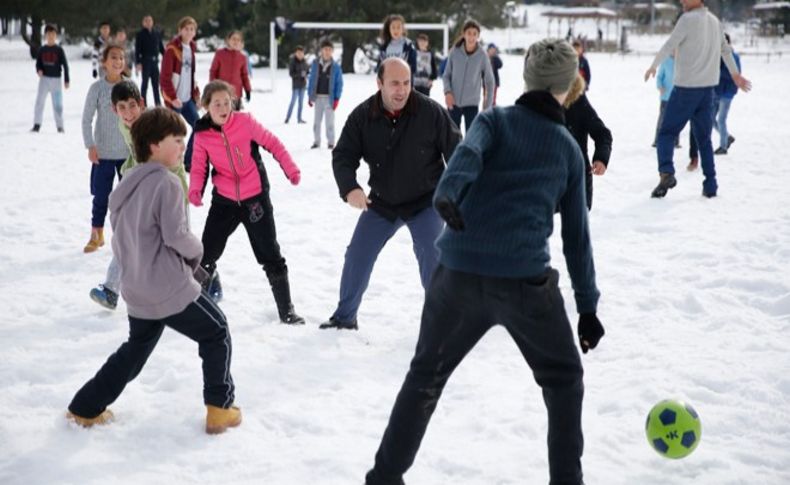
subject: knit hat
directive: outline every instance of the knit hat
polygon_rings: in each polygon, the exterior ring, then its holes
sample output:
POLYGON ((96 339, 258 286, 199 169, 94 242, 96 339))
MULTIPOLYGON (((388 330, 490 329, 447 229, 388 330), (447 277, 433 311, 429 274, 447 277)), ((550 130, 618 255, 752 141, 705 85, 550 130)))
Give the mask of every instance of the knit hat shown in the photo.
POLYGON ((523 74, 526 85, 527 91, 534 91, 539 90, 548 91, 554 94, 560 94, 568 91, 574 80, 578 71, 578 57, 575 51, 567 41, 559 39, 545 39, 531 45, 526 55, 523 74))

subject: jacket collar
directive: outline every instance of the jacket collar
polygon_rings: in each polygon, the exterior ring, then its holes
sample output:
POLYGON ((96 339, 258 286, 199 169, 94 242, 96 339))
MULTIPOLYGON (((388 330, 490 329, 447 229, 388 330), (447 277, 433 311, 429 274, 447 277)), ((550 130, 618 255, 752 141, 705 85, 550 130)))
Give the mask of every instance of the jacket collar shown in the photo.
MULTIPOLYGON (((222 126, 218 125, 212 121, 209 113, 207 113, 196 121, 194 131, 199 132, 209 130, 219 131, 218 132, 222 131, 222 126)), ((235 112, 232 112, 229 118, 226 122, 224 126, 228 127, 235 117, 235 112)))
MULTIPOLYGON (((369 114, 371 119, 376 119, 382 117, 386 117, 386 109, 384 108, 380 90, 371 99, 369 114)), ((413 90, 409 95, 409 97, 403 109, 399 113, 399 119, 410 113, 416 112, 417 106, 416 96, 413 90)))
POLYGON ((544 116, 556 123, 565 125, 565 118, 563 108, 550 92, 546 91, 531 91, 523 94, 516 102, 517 105, 523 106, 544 116))

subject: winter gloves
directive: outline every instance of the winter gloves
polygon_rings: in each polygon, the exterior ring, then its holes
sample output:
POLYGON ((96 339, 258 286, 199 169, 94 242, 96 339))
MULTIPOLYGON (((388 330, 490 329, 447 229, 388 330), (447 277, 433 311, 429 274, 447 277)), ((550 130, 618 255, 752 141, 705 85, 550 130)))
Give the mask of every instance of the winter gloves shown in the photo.
POLYGON ((299 184, 301 178, 300 173, 298 170, 288 175, 288 178, 291 183, 291 184, 295 186, 299 184))
POLYGON ((436 200, 435 207, 438 213, 450 228, 455 231, 463 231, 465 227, 461 214, 456 204, 445 196, 436 200))
POLYGON ((202 202, 202 196, 200 191, 198 190, 190 190, 188 194, 188 199, 190 203, 196 207, 199 207, 203 205, 202 202))
POLYGON ((597 345, 599 341, 605 333, 604 328, 595 313, 584 313, 579 315, 578 330, 580 345, 582 352, 586 354, 590 349, 594 349, 597 345))
POLYGON ((334 112, 337 108, 339 103, 339 99, 335 99, 333 103, 333 110, 334 112))

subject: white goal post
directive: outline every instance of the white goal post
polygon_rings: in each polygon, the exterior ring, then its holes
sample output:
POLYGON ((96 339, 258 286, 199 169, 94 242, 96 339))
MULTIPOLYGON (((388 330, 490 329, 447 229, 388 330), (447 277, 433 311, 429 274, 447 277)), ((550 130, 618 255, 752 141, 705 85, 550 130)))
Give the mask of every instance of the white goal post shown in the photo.
MULTIPOLYGON (((381 23, 350 23, 318 22, 295 22, 290 27, 294 29, 315 29, 338 30, 379 30, 383 27, 381 23)), ((275 79, 278 61, 278 45, 275 33, 275 23, 273 20, 270 24, 270 67, 271 91, 275 90, 275 79)), ((446 57, 449 47, 449 28, 446 24, 432 23, 408 23, 407 25, 410 30, 441 30, 443 33, 443 53, 446 57)))

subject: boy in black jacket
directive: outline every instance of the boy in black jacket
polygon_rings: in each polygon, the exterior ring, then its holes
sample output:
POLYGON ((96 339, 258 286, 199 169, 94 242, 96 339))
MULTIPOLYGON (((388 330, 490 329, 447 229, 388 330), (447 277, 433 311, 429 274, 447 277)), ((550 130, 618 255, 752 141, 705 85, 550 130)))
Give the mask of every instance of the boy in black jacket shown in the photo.
POLYGON ((164 55, 164 47, 162 41, 161 34, 154 29, 154 21, 151 15, 145 15, 142 20, 142 29, 136 34, 135 41, 135 47, 136 71, 142 75, 141 88, 141 93, 143 100, 145 100, 149 81, 150 81, 156 106, 160 106, 159 81, 159 54, 164 55))
POLYGON ((298 45, 295 50, 294 54, 290 57, 289 64, 289 74, 292 80, 292 95, 285 121, 286 125, 288 123, 292 114, 294 106, 298 100, 297 120, 300 125, 306 123, 302 116, 303 101, 307 82, 307 78, 310 68, 304 56, 304 46, 298 45))
POLYGON ((430 96, 430 92, 434 80, 438 78, 437 67, 437 60, 435 54, 430 50, 429 43, 429 37, 424 33, 420 33, 417 37, 416 66, 416 70, 414 74, 414 89, 426 96, 430 96))
POLYGON ((39 77, 39 84, 35 107, 33 132, 39 132, 43 119, 43 112, 47 94, 51 95, 57 129, 59 133, 64 133, 63 116, 63 97, 60 83, 61 69, 64 74, 64 88, 69 89, 69 71, 66 56, 61 46, 57 45, 57 31, 54 25, 48 24, 45 28, 46 44, 39 49, 36 62, 36 70, 39 77))

